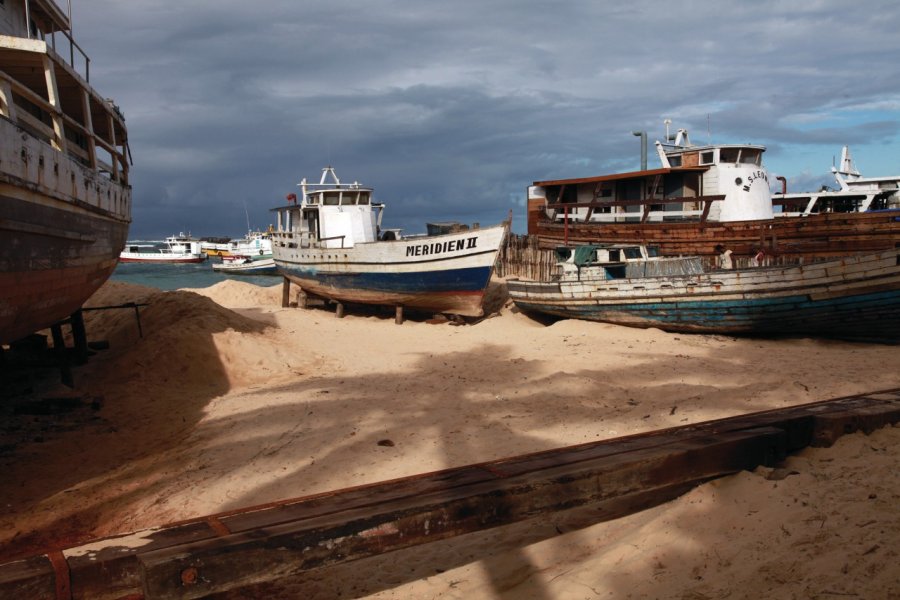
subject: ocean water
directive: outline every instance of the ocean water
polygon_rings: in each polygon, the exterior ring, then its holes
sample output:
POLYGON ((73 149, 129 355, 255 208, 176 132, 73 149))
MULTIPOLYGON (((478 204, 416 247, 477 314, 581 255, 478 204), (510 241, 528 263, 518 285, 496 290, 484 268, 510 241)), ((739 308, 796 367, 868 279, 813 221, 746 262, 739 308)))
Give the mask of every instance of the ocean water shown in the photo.
POLYGON ((164 264, 130 263, 119 263, 113 273, 110 279, 114 281, 119 281, 151 287, 163 290, 174 290, 184 288, 201 288, 208 287, 227 279, 232 279, 266 287, 280 284, 283 280, 278 276, 243 276, 227 275, 213 271, 211 263, 220 259, 212 259, 199 263, 164 264))

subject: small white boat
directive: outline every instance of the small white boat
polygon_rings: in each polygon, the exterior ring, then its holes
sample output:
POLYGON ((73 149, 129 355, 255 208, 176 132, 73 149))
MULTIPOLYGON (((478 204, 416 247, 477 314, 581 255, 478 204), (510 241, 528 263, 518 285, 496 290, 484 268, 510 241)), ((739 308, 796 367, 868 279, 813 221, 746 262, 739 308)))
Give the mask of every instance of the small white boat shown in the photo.
POLYGON ((200 241, 180 233, 176 236, 170 236, 165 239, 163 248, 148 248, 143 244, 128 245, 124 251, 120 253, 119 262, 173 263, 197 263, 207 259, 207 255, 201 251, 200 241))
POLYGON ((508 223, 490 227, 466 227, 452 233, 428 236, 405 236, 397 229, 380 229, 384 205, 373 201, 373 190, 357 183, 342 184, 331 167, 326 167, 318 184, 301 181, 301 199, 292 194, 288 196, 288 204, 274 209, 277 214, 277 225, 273 234, 273 254, 280 273, 308 294, 334 301, 410 308, 466 316, 482 316, 484 294, 492 273, 499 249, 508 229, 508 223))
POLYGON ((278 271, 273 257, 270 255, 255 259, 249 256, 244 256, 233 255, 229 256, 222 256, 222 263, 213 263, 211 268, 215 271, 233 275, 277 275, 278 271))

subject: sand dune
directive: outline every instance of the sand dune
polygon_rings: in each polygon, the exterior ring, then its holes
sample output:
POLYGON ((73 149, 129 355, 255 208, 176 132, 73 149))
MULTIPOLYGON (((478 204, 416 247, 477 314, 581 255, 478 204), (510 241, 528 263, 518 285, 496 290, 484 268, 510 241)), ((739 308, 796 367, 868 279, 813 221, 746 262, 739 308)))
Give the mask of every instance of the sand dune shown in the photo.
MULTIPOLYGON (((4 509, 0 522, 3 558, 201 515, 358 484, 626 434, 897 386, 900 353, 888 346, 800 339, 760 340, 672 334, 577 321, 540 322, 505 304, 500 281, 491 288, 497 315, 463 327, 416 318, 397 327, 391 314, 351 311, 341 320, 325 309, 280 308, 281 287, 264 288, 228 280, 204 290, 165 292, 110 281, 89 303, 95 306, 142 301, 140 338, 132 310, 87 313, 91 339, 109 339, 111 346, 77 371, 78 389, 103 407, 60 417, 67 426, 33 417, 10 417, 17 443, 0 457, 4 509), (387 437, 395 446, 376 444, 387 437)), ((808 450, 787 462, 788 478, 769 480, 766 468, 707 484, 668 504, 614 522, 586 527, 591 515, 560 516, 398 556, 366 576, 357 591, 399 598, 646 598, 897 597, 898 512, 898 428, 850 436, 831 449, 808 450), (522 544, 550 529, 567 533, 533 544, 522 544)), ((314 590, 327 597, 347 583, 322 580, 314 590)))

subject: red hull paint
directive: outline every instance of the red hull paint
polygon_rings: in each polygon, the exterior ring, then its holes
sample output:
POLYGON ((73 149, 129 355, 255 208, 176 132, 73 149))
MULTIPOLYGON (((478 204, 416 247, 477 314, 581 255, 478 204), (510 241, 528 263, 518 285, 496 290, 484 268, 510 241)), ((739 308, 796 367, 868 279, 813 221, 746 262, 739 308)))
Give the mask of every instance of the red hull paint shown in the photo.
POLYGON ((6 344, 48 327, 72 314, 107 280, 115 268, 118 255, 124 247, 128 229, 128 222, 112 218, 100 211, 72 211, 0 194, 0 310, 0 343, 6 344))

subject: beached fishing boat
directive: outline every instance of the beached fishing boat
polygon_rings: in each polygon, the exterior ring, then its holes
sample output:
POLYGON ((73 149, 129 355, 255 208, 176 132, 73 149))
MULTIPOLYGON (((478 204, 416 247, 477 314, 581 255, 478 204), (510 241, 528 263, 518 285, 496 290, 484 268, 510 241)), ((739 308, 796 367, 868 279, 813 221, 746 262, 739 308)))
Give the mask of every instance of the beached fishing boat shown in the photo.
POLYGON ((790 266, 706 270, 700 258, 660 257, 640 246, 584 246, 556 249, 560 260, 555 280, 542 282, 508 281, 509 296, 522 310, 637 327, 655 327, 672 332, 766 335, 803 335, 843 338, 899 340, 900 336, 900 253, 898 249, 790 266))
POLYGON ((255 259, 249 256, 242 256, 233 255, 222 257, 222 263, 212 263, 212 270, 231 275, 278 275, 278 270, 274 260, 271 256, 255 259))
POLYGON ((484 228, 468 228, 451 233, 429 236, 405 236, 400 229, 380 229, 384 205, 373 201, 373 190, 355 183, 342 184, 331 167, 326 167, 318 184, 302 180, 300 198, 290 194, 286 205, 273 209, 277 214, 277 224, 273 233, 273 255, 280 272, 307 294, 339 302, 386 305, 468 316, 482 316, 484 292, 489 282, 500 246, 508 229, 508 223, 484 228))
POLYGON ((165 239, 162 247, 150 246, 139 244, 130 245, 120 253, 119 262, 167 263, 200 263, 208 258, 201 250, 200 241, 181 233, 176 236, 170 236, 165 239))
POLYGON ((671 139, 667 130, 664 142, 655 142, 661 167, 648 170, 645 157, 640 171, 577 178, 536 181, 527 189, 528 233, 538 237, 542 248, 552 250, 555 246, 582 243, 653 243, 665 255, 714 255, 717 244, 731 248, 736 256, 751 256, 762 247, 769 256, 796 258, 835 257, 894 248, 900 241, 900 209, 890 209, 897 201, 897 178, 867 180, 844 177, 847 200, 859 200, 842 203, 833 191, 829 202, 820 202, 819 209, 804 213, 790 208, 798 203, 808 204, 808 200, 771 195, 769 174, 763 162, 764 146, 748 144, 691 144, 687 131, 682 129, 671 139), (861 189, 886 186, 891 189, 861 189))
POLYGON ((9 0, 0 3, 0 291, 0 344, 9 343, 70 317, 108 279, 126 242, 131 216, 131 189, 129 185, 128 136, 120 108, 91 86, 88 71, 89 58, 71 36, 70 16, 51 0, 9 0))

